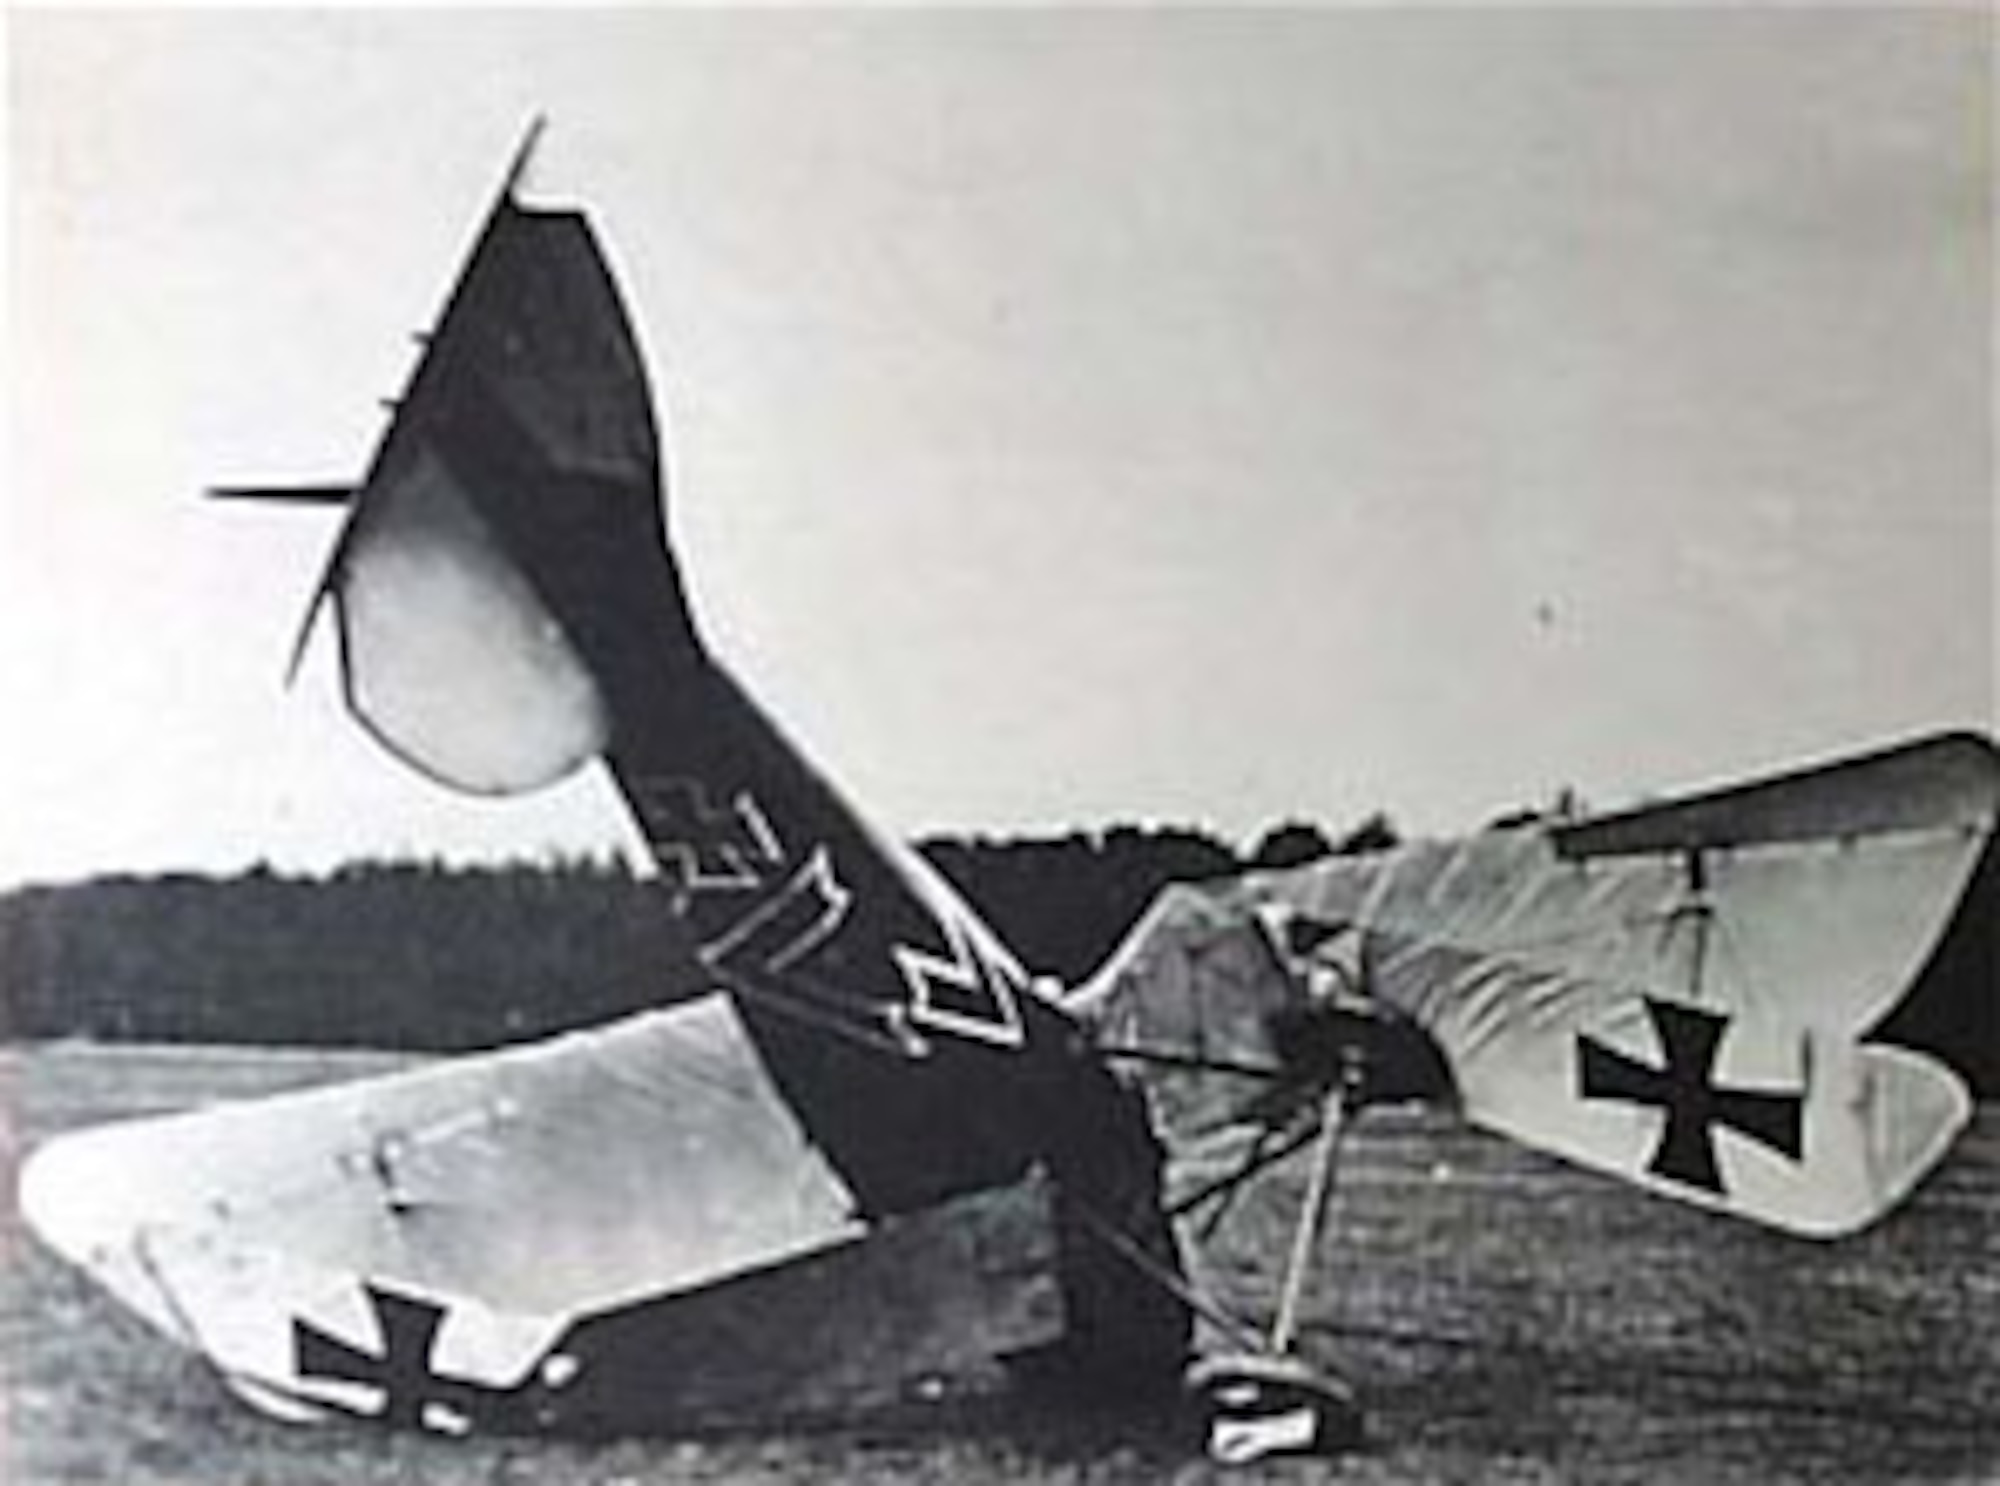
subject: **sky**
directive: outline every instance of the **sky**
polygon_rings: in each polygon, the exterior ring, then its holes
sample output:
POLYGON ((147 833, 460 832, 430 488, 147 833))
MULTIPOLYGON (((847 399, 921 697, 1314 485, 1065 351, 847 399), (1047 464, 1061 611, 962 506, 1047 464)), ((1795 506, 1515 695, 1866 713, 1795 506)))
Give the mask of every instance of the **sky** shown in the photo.
POLYGON ((903 835, 1185 821, 1243 840, 1290 816, 1341 826, 1383 808, 1410 830, 1449 834, 1567 787, 1606 807, 1996 717, 1991 13, 1983 9, 1571 9, 13 12, 8 63, 8 444, 0 539, 0 886, 104 871, 318 869, 361 854, 508 856, 633 845, 599 773, 517 802, 467 801, 407 774, 340 713, 326 634, 289 691, 283 665, 337 514, 204 503, 209 483, 351 478, 363 468, 527 119, 549 117, 529 194, 590 210, 639 326, 661 407, 674 538, 714 645, 871 820, 903 835))

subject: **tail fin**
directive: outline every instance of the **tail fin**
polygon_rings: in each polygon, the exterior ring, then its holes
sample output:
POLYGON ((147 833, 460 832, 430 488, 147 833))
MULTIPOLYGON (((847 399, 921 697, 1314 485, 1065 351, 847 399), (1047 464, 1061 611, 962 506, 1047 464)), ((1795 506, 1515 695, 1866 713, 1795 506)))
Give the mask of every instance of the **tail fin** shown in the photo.
POLYGON ((507 793, 548 783, 596 754, 605 757, 659 864, 669 908, 689 922, 707 971, 735 998, 781 1089, 868 1211, 901 1211, 1005 1180, 1084 1137, 1102 1138, 1109 1078, 1076 1052, 1071 1022, 952 890, 907 850, 870 832, 710 656, 691 616, 665 534, 656 433, 640 354, 606 264, 581 213, 523 208, 508 190, 497 203, 372 464, 321 588, 337 626, 345 694, 357 716, 396 753, 436 778, 474 792, 507 793))

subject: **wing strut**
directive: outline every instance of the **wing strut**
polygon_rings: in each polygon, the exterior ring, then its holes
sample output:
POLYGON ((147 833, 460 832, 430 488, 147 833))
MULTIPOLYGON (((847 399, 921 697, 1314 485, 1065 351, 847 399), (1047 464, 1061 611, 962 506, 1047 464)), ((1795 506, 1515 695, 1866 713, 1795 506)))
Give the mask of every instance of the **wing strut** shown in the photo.
POLYGON ((1307 1193, 1300 1206, 1277 1312, 1267 1343, 1270 1352, 1280 1357, 1289 1354, 1296 1336, 1298 1318, 1310 1265, 1330 1209, 1339 1151, 1360 1086, 1361 1078, 1358 1062, 1351 1059, 1325 1098, 1307 1193))

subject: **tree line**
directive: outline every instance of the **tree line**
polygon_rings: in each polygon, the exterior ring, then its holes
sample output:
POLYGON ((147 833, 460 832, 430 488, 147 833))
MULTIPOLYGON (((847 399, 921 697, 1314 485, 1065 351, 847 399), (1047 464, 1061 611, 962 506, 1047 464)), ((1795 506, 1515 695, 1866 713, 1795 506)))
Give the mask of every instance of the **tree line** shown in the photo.
MULTIPOLYGON (((667 1002, 708 984, 689 943, 657 899, 658 888, 615 858, 462 868, 422 862, 360 863, 324 877, 286 876, 261 867, 233 876, 106 877, 71 886, 27 888, 0 897, 0 1027, 14 1040, 64 1037, 466 1050, 526 1040, 667 1002)), ((1378 815, 1337 841, 1302 821, 1278 825, 1244 853, 1202 829, 1130 827, 1017 839, 936 837, 918 848, 975 903, 1030 967, 1074 985, 1096 967, 1162 886, 1393 843, 1394 827, 1378 815)))
MULTIPOLYGON (((286 876, 261 868, 232 876, 124 876, 0 894, 0 1032, 10 1039, 89 1038, 464 1051, 533 1039, 669 1002, 710 984, 688 941, 658 900, 659 887, 617 859, 590 858, 461 869, 426 862, 358 863, 323 877, 286 876)), ((935 837, 918 849, 978 907, 1029 968, 1075 986, 1097 968, 1165 884, 1297 866, 1322 856, 1384 849, 1398 843, 1393 823, 1378 814, 1336 839, 1307 822, 1284 822, 1241 851, 1205 829, 1131 826, 1028 838, 935 837)), ((1878 1040, 1934 1052, 1960 1069, 1983 1095, 2000 1093, 2000 850, 1985 857, 1951 933, 1933 955, 1921 985, 1873 1035, 1878 1040)))

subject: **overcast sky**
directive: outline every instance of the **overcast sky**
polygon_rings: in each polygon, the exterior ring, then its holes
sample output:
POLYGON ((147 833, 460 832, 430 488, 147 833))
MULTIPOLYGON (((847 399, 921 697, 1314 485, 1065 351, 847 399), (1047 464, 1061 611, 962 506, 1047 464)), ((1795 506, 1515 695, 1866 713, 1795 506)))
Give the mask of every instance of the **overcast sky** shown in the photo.
POLYGON ((0 554, 0 883, 115 868, 319 865, 368 852, 513 853, 624 842, 619 812, 594 776, 534 801, 476 805, 406 775, 338 713, 327 638, 290 694, 281 668, 334 518, 202 503, 203 484, 358 473, 527 118, 550 116, 534 190, 593 212, 649 349, 667 433, 671 519, 711 636, 868 815, 899 833, 1187 820, 1240 836, 1292 814, 1343 825, 1380 806, 1425 832, 1456 831, 1569 783, 1601 805, 1995 717, 1990 13, 1892 11, 942 12, 14 13, 9 87, 11 436, 0 554))

